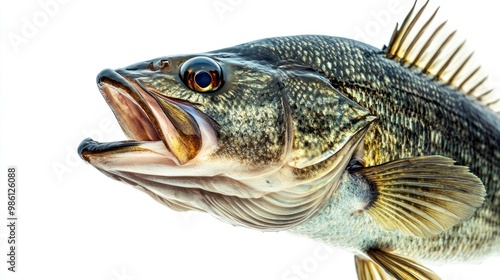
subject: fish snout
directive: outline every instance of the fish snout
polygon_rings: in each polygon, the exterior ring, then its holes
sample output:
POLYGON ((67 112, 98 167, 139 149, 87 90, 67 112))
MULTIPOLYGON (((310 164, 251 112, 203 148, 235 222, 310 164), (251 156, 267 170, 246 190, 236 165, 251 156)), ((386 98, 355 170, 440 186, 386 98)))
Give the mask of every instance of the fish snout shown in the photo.
POLYGON ((166 74, 177 74, 178 70, 177 64, 168 58, 163 57, 155 59, 141 62, 130 65, 122 69, 118 70, 119 71, 126 72, 133 75, 134 74, 146 76, 155 72, 166 74))

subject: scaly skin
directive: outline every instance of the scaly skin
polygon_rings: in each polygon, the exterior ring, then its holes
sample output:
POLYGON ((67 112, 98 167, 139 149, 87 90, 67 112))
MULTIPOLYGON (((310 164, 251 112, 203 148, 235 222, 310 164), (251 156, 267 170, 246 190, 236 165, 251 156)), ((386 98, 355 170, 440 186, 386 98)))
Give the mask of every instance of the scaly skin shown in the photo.
MULTIPOLYGON (((456 160, 457 164, 466 166, 484 182, 487 194, 484 204, 471 219, 460 224, 449 230, 429 239, 404 237, 395 232, 387 233, 367 217, 357 217, 355 222, 346 222, 350 215, 340 219, 338 205, 349 190, 349 183, 344 184, 325 207, 302 227, 310 227, 315 223, 333 223, 314 237, 349 247, 354 246, 334 238, 341 227, 344 233, 360 232, 361 236, 357 241, 356 249, 363 249, 367 245, 393 249, 405 255, 429 260, 465 260, 483 255, 497 249, 500 243, 500 117, 466 96, 417 72, 386 58, 382 51, 356 41, 341 38, 314 36, 303 36, 271 39, 255 42, 250 46, 269 48, 283 60, 292 60, 315 69, 329 79, 334 87, 378 117, 378 121, 372 125, 365 138, 363 158, 367 166, 373 166, 397 159, 427 155, 442 155, 456 160)), ((343 234, 344 238, 351 238, 350 234, 343 234)))
POLYGON ((462 93, 387 58, 383 51, 359 42, 343 38, 320 36, 296 36, 266 39, 204 54, 158 58, 114 71, 105 69, 97 78, 101 90, 131 140, 112 143, 100 143, 87 139, 78 147, 81 157, 109 176, 136 186, 162 203, 176 210, 195 210, 208 212, 229 223, 266 231, 289 230, 361 253, 371 248, 387 249, 399 254, 425 260, 467 260, 482 256, 500 248, 500 117, 462 93), (484 184, 487 195, 483 204, 471 218, 431 238, 407 237, 398 230, 386 231, 358 206, 369 206, 374 198, 365 179, 345 170, 355 153, 368 166, 375 166, 395 160, 421 156, 438 155, 455 160, 458 165, 467 166, 484 184), (197 56, 208 57, 219 63, 225 80, 216 92, 197 92, 187 87, 179 72, 184 63, 197 56), (188 153, 172 143, 182 143, 194 153, 188 153), (188 142, 187 136, 191 137, 196 143, 188 142), (199 143, 209 143, 207 149, 199 143))

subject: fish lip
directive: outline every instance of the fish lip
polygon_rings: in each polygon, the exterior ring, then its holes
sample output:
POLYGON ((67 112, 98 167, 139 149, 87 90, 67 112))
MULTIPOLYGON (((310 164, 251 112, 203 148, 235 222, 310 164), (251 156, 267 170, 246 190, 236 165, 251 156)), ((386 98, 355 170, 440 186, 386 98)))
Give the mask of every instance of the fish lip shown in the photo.
MULTIPOLYGON (((173 99, 151 91, 140 83, 139 78, 143 75, 139 75, 134 71, 105 69, 98 74, 97 83, 99 90, 112 110, 120 125, 129 140, 106 143, 100 143, 91 139, 84 139, 78 148, 78 152, 83 159, 90 162, 91 155, 104 157, 107 152, 135 145, 139 146, 144 143, 162 141, 167 151, 161 151, 178 165, 183 165, 193 159, 199 154, 205 155, 209 149, 217 145, 216 133, 208 117, 198 110, 188 101, 173 99), (182 134, 187 131, 194 135, 182 134), (188 136, 192 138, 185 140, 188 136)), ((124 149, 119 152, 125 152, 131 149, 124 149)))
POLYGON ((90 160, 89 155, 92 154, 110 152, 123 148, 138 145, 136 144, 140 143, 132 140, 128 141, 127 140, 123 141, 119 141, 103 143, 94 140, 90 138, 85 138, 79 145, 77 149, 78 153, 82 159, 88 161, 90 160))

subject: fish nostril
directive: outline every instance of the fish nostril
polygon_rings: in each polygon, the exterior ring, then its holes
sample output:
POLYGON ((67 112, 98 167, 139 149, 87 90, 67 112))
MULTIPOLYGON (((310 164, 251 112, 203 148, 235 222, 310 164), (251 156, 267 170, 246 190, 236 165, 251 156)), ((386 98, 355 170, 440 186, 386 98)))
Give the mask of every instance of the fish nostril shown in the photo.
POLYGON ((168 60, 162 59, 164 60, 160 60, 160 66, 162 69, 167 68, 171 67, 170 66, 170 62, 168 60))
POLYGON ((170 63, 169 60, 163 59, 158 59, 160 60, 146 61, 130 65, 125 68, 125 70, 130 71, 139 71, 144 70, 157 71, 161 71, 165 72, 169 71, 170 67, 170 63))
POLYGON ((169 60, 165 59, 160 59, 155 63, 156 69, 156 70, 160 70, 164 72, 168 72, 170 69, 170 64, 169 60))
POLYGON ((155 67, 153 62, 150 62, 147 67, 150 71, 156 71, 155 67))
POLYGON ((170 69, 170 64, 169 60, 165 59, 158 59, 160 60, 153 61, 149 63, 148 68, 149 70, 153 71, 157 71, 168 72, 170 69))

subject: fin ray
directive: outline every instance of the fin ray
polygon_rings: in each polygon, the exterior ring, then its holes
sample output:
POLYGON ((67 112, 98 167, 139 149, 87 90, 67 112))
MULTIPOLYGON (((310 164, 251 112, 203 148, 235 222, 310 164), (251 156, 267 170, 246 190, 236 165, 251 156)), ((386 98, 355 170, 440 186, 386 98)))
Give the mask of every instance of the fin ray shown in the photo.
POLYGON ((358 277, 358 280, 395 280, 391 275, 387 274, 383 268, 374 262, 365 258, 355 255, 355 265, 358 277))
POLYGON ((485 82, 488 77, 479 72, 479 67, 470 62, 473 52, 469 54, 464 49, 465 41, 458 42, 454 37, 457 30, 450 32, 444 28, 447 22, 445 21, 435 27, 433 23, 436 19, 436 15, 439 7, 429 16, 424 13, 429 1, 426 1, 415 13, 417 0, 416 0, 408 14, 403 21, 401 25, 397 24, 392 34, 388 46, 383 47, 387 58, 394 60, 409 68, 417 68, 423 74, 469 96, 478 102, 500 115, 500 110, 496 105, 497 101, 500 101, 500 97, 496 96, 493 101, 485 102, 479 97, 489 90, 488 86, 485 82))
MULTIPOLYGON (((392 275, 395 279, 416 280, 428 279, 431 280, 437 280, 442 279, 434 273, 434 272, 412 259, 388 252, 384 250, 377 249, 373 249, 366 252, 366 253, 375 264, 383 268, 386 273, 386 278, 380 278, 383 279, 393 279, 391 278, 387 278, 387 275, 392 275)), ((372 269, 371 274, 377 273, 378 269, 373 269, 373 265, 361 263, 366 269, 372 269)))
POLYGON ((440 156, 425 156, 393 161, 382 165, 352 170, 365 178, 374 187, 375 199, 365 210, 382 226, 388 230, 399 229, 403 234, 421 237, 430 237, 449 229, 458 223, 470 218, 482 204, 486 195, 484 186, 479 178, 470 172, 467 167, 455 165, 453 160, 440 156))

